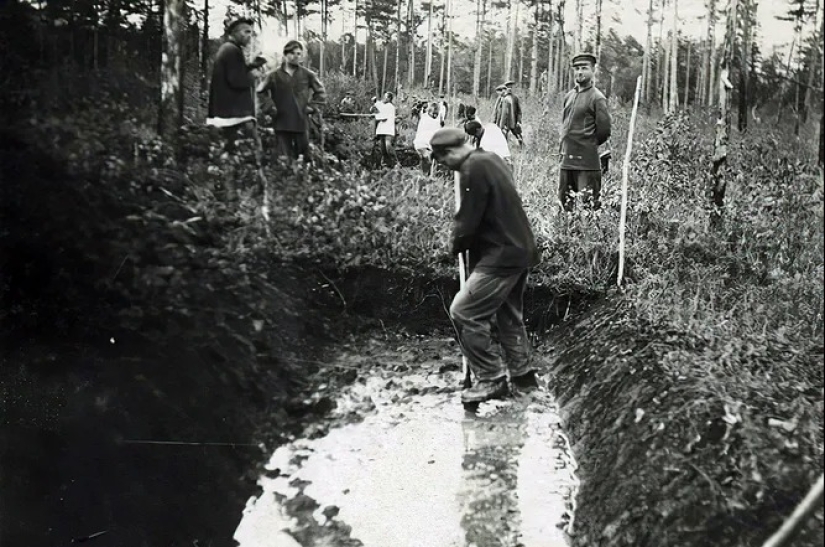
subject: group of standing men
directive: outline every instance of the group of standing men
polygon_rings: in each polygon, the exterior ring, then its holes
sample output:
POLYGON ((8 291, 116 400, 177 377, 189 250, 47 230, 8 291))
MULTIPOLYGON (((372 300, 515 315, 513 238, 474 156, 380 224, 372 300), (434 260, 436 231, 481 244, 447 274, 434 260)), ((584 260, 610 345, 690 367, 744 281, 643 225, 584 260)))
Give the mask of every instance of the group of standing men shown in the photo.
MULTIPOLYGON (((219 128, 223 135, 226 150, 233 153, 237 139, 250 139, 254 142, 256 167, 260 168, 263 152, 261 140, 257 130, 255 92, 269 95, 272 105, 268 112, 272 118, 276 141, 276 155, 292 159, 302 158, 305 162, 310 160, 309 132, 313 128, 319 131, 321 126, 320 108, 327 100, 325 87, 316 74, 302 65, 304 47, 298 40, 290 40, 283 48, 283 63, 276 69, 266 74, 262 72, 267 60, 260 56, 250 63, 246 62, 243 49, 249 45, 254 34, 253 19, 237 17, 227 23, 226 31, 228 39, 218 50, 213 66, 209 94, 207 124, 219 128)), ((235 188, 227 188, 230 198, 235 197, 235 188)))

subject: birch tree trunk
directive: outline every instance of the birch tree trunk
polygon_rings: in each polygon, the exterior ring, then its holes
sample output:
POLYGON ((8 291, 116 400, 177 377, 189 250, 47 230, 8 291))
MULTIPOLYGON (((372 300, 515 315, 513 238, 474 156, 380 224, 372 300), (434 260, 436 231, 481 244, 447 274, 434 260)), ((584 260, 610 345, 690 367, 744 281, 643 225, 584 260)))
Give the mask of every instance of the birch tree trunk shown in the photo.
POLYGON ((158 131, 159 135, 170 142, 175 144, 178 128, 182 125, 183 117, 183 93, 182 86, 183 78, 181 56, 182 58, 182 44, 185 0, 166 0, 163 21, 164 32, 163 36, 160 79, 161 83, 159 102, 158 131))
POLYGON ((732 86, 729 80, 730 76, 736 37, 738 5, 738 0, 729 0, 724 47, 724 53, 721 66, 719 81, 719 114, 716 126, 715 144, 711 170, 713 185, 711 195, 713 203, 717 208, 721 208, 724 204, 727 183, 723 168, 727 164, 728 147, 731 125, 731 92, 732 86))
POLYGON ((653 44, 652 43, 652 33, 654 6, 653 0, 649 0, 647 16, 647 32, 646 45, 643 56, 643 68, 642 72, 644 84, 642 88, 642 102, 649 108, 649 102, 651 91, 651 56, 653 44))
POLYGON ((531 62, 529 86, 529 92, 532 97, 536 94, 538 63, 538 48, 539 18, 539 11, 540 5, 538 1, 536 3, 534 17, 534 24, 531 49, 531 62))

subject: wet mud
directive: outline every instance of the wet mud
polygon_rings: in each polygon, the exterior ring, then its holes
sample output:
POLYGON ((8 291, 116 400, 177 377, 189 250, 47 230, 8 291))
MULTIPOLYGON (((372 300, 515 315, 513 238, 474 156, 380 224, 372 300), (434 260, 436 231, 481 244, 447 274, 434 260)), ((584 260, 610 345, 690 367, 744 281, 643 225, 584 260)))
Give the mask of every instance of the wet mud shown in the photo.
POLYGON ((558 408, 546 388, 530 393, 515 393, 506 399, 482 404, 475 414, 465 412, 460 402, 460 356, 452 338, 430 337, 399 344, 390 336, 374 336, 342 350, 329 366, 359 370, 357 379, 335 398, 335 407, 326 420, 274 451, 259 481, 263 494, 249 499, 234 536, 242 547, 286 546, 443 547, 561 547, 569 545, 568 532, 574 532, 574 499, 579 484, 568 440, 562 431, 558 408))

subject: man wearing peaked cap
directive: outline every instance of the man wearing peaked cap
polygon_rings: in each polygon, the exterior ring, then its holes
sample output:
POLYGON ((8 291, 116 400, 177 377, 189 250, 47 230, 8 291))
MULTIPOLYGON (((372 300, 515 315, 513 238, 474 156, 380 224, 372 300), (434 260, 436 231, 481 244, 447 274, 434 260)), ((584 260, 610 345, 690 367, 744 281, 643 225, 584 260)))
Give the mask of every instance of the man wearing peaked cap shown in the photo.
POLYGON ((515 137, 520 145, 524 145, 522 134, 521 122, 522 112, 519 99, 516 95, 512 93, 512 87, 516 82, 512 80, 503 83, 504 88, 500 105, 499 120, 497 124, 501 129, 506 139, 511 132, 515 137))
POLYGON ((565 211, 571 211, 574 206, 574 193, 583 195, 588 206, 598 210, 601 187, 602 167, 599 155, 599 147, 609 139, 611 132, 611 118, 608 111, 606 98, 594 85, 596 58, 592 53, 582 52, 573 56, 571 60, 575 83, 575 88, 569 91, 564 99, 560 135, 560 162, 558 196, 565 211))
POLYGON ((469 252, 470 274, 464 286, 454 299, 450 308, 450 316, 455 325, 461 348, 477 381, 473 386, 463 390, 462 403, 475 403, 502 397, 508 393, 507 373, 515 386, 525 389, 538 387, 535 371, 531 366, 530 344, 523 321, 523 300, 529 269, 538 264, 539 255, 532 230, 514 183, 512 171, 497 154, 478 149, 468 142, 464 131, 458 128, 444 128, 437 131, 431 139, 432 155, 434 160, 459 173, 461 202, 454 219, 451 249, 453 255, 469 252), (506 367, 502 364, 497 345, 492 344, 491 333, 494 320, 497 326, 499 342, 504 349, 506 367))

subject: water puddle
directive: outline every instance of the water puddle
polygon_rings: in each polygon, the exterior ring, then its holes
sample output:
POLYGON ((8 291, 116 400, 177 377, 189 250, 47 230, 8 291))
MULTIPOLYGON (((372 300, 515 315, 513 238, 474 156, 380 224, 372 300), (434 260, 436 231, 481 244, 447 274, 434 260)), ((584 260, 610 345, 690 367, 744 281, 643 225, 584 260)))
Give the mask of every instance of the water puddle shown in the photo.
MULTIPOLYGON (((315 547, 319 546, 406 547, 561 547, 569 545, 565 531, 572 525, 572 505, 578 483, 567 440, 561 431, 558 409, 546 391, 482 405, 477 416, 466 416, 460 403, 459 376, 454 361, 439 356, 456 352, 447 340, 431 341, 431 358, 414 358, 416 372, 399 372, 383 369, 369 371, 369 378, 358 381, 338 398, 335 416, 363 415, 363 421, 334 427, 317 439, 298 439, 277 449, 266 467, 269 473, 258 480, 264 494, 249 500, 234 536, 240 547, 315 547)), ((409 362, 409 352, 386 349, 381 356, 381 363, 409 362)), ((339 359, 350 363, 364 356, 343 354, 339 359)))

